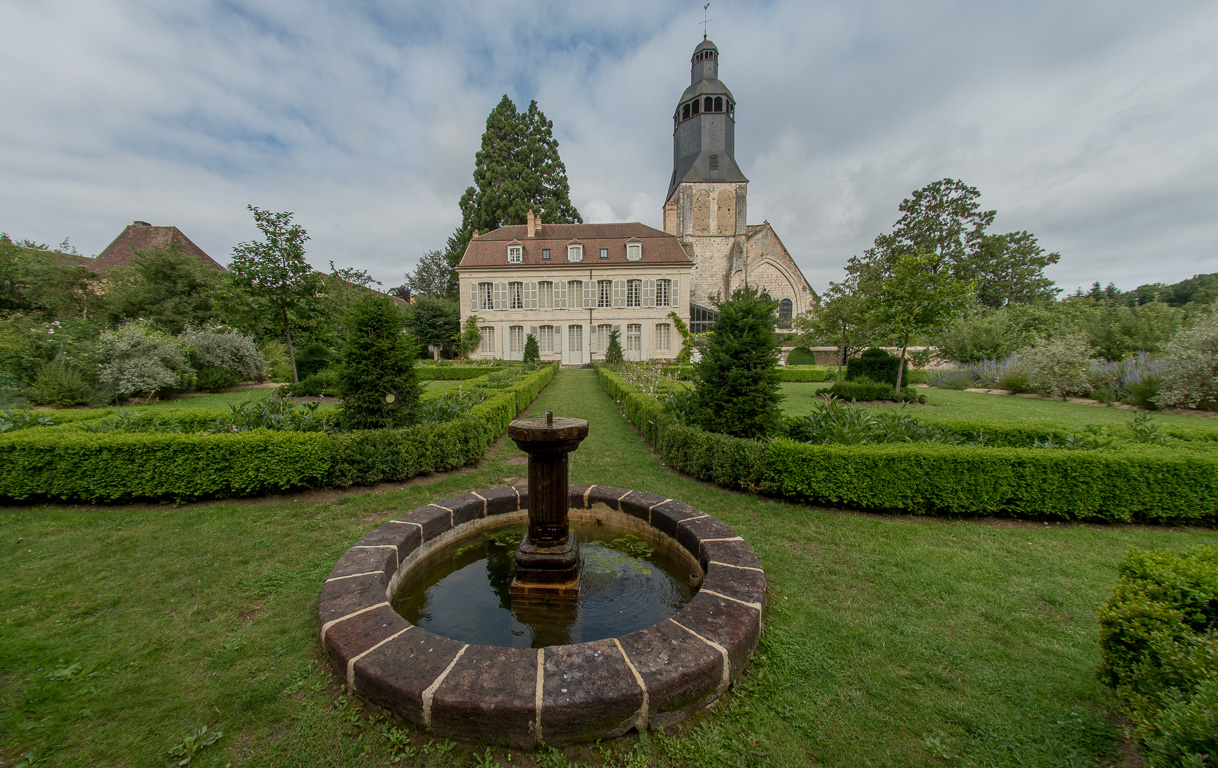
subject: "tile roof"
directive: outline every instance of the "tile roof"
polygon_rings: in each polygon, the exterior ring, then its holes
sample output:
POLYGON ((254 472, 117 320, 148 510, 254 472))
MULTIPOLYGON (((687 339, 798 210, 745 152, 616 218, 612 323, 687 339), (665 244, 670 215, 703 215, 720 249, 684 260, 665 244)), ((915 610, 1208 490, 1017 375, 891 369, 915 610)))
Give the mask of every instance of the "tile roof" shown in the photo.
POLYGON ((221 271, 225 271, 224 267, 213 259, 174 226, 153 226, 139 221, 127 226, 121 234, 87 266, 92 272, 99 273, 128 264, 134 256, 134 250, 166 249, 175 246, 180 253, 194 256, 205 264, 221 271))
POLYGON ((527 225, 509 225, 486 233, 472 239, 457 267, 458 270, 471 269, 539 267, 556 268, 603 266, 692 265, 692 261, 677 237, 637 222, 598 224, 543 224, 532 239, 527 236, 527 225), (574 240, 584 245, 583 262, 568 262, 566 246, 574 240), (524 246, 521 264, 507 264, 507 245, 514 242, 524 246), (625 244, 632 241, 642 243, 642 261, 627 261, 625 244), (542 258, 543 249, 551 250, 551 259, 547 261, 542 258), (608 258, 600 259, 601 248, 608 249, 608 258))

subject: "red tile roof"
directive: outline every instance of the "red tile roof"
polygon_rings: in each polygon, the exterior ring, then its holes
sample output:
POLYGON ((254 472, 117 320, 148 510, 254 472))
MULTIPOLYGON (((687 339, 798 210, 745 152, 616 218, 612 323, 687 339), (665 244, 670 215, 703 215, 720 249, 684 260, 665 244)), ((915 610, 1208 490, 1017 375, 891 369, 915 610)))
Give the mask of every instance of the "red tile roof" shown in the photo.
POLYGON ((543 224, 532 239, 527 236, 527 225, 509 225, 481 235, 470 242, 456 269, 522 268, 526 267, 583 268, 598 266, 692 265, 692 261, 677 237, 637 222, 601 224, 543 224), (507 245, 514 242, 523 246, 523 257, 521 264, 507 264, 507 245), (584 245, 583 262, 567 262, 567 245, 573 241, 584 245), (626 242, 642 243, 642 261, 627 261, 626 242), (551 258, 547 261, 542 258, 543 249, 551 250, 551 258), (608 258, 600 259, 601 248, 608 249, 608 258))
POLYGON ((144 222, 138 221, 126 227, 120 235, 87 266, 93 272, 100 273, 125 265, 133 259, 135 250, 167 249, 174 245, 180 253, 194 256, 207 265, 224 272, 224 267, 213 259, 174 226, 152 226, 144 222))

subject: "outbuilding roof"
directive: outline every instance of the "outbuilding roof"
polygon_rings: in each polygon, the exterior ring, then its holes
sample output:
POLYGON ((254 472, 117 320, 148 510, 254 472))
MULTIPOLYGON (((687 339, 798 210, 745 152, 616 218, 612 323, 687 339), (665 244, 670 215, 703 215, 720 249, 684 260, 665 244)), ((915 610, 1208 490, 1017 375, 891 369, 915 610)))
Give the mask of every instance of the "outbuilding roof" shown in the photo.
POLYGON ((121 234, 87 266, 92 272, 101 273, 128 263, 134 258, 134 251, 176 248, 179 253, 194 256, 208 266, 224 271, 224 267, 208 255, 175 226, 153 226, 143 221, 136 221, 132 224, 127 226, 121 234))

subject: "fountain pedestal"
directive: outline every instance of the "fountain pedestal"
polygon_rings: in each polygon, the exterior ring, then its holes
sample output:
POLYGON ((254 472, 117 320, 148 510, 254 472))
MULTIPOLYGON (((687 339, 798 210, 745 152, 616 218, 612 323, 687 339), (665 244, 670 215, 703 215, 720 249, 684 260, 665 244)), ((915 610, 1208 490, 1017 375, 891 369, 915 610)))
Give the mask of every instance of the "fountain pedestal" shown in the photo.
POLYGON ((509 591, 513 600, 577 601, 582 562, 577 538, 570 530, 568 516, 568 456, 588 434, 588 422, 580 419, 556 417, 548 410, 544 418, 518 419, 509 424, 508 434, 520 449, 528 453, 529 528, 515 556, 515 575, 509 591))

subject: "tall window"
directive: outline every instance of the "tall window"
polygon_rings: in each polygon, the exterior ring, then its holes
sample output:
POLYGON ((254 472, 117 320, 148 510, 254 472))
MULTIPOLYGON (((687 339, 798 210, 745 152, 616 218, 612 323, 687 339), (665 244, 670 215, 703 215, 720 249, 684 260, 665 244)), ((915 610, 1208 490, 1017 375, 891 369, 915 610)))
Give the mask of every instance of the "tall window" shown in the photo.
POLYGON ((633 279, 627 281, 626 307, 637 307, 641 306, 641 287, 642 283, 641 279, 633 279))
POLYGON ((481 334, 480 353, 485 356, 494 356, 496 352, 495 343, 495 330, 493 326, 485 326, 480 328, 481 334))
POLYGON ((539 290, 539 309, 550 309, 554 308, 553 301, 553 283, 548 281, 543 281, 538 284, 539 290))
POLYGON ((598 308, 607 308, 611 307, 611 291, 612 281, 608 280, 601 280, 597 282, 598 290, 598 308))
POLYGON ((481 309, 488 310, 493 309, 493 284, 489 282, 479 283, 479 292, 481 300, 481 309))
POLYGON ((668 352, 671 348, 671 324, 662 323, 655 326, 656 333, 655 338, 655 347, 658 352, 668 352))
POLYGON ((544 325, 539 327, 538 341, 540 353, 552 353, 554 350, 554 326, 550 325, 544 325))
POLYGON ((569 262, 582 262, 583 248, 582 244, 571 244, 567 246, 567 256, 569 262))
POLYGON ((509 285, 510 309, 523 309, 523 284, 520 282, 511 282, 509 285))
POLYGON ((596 327, 596 348, 602 352, 607 351, 609 340, 609 336, 612 326, 608 324, 601 324, 596 327))
POLYGON ((639 352, 641 349, 641 324, 627 324, 626 343, 626 352, 639 352))
POLYGON ((567 283, 569 302, 569 308, 578 310, 582 308, 582 281, 574 280, 567 283))
POLYGON ((790 299, 785 298, 780 301, 778 316, 779 316, 778 327, 783 328, 790 328, 792 324, 793 304, 790 299))
POLYGON ((628 243, 626 247, 627 261, 641 261, 641 249, 642 247, 641 243, 628 243))
POLYGON ((582 326, 578 325, 572 325, 568 327, 569 338, 568 341, 568 350, 571 352, 583 352, 582 333, 582 326))
POLYGON ((508 263, 513 264, 518 264, 522 262, 522 246, 508 246, 508 263))
POLYGON ((522 354, 524 345, 524 335, 522 326, 511 326, 509 329, 509 351, 514 356, 522 354))
POLYGON ((670 300, 670 288, 671 284, 670 280, 664 279, 656 280, 656 307, 665 307, 669 306, 670 300))

